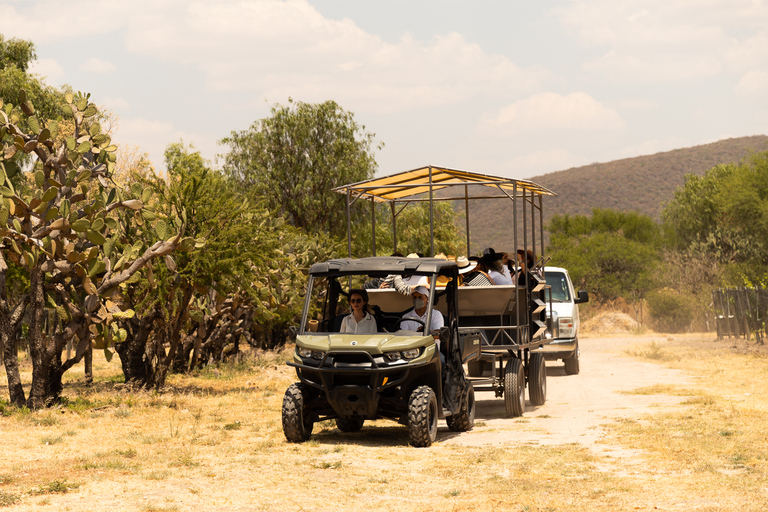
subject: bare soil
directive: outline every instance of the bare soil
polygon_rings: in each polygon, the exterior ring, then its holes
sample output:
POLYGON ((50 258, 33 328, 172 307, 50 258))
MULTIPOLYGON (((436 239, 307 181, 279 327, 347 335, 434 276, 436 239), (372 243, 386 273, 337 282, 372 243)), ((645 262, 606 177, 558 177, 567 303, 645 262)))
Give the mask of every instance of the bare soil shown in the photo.
POLYGON ((624 394, 635 389, 660 384, 685 386, 690 384, 689 377, 681 371, 669 369, 658 364, 629 357, 624 351, 638 344, 652 342, 656 337, 625 335, 624 336, 581 338, 580 375, 566 375, 561 362, 547 362, 547 402, 541 406, 532 406, 527 399, 524 417, 513 419, 506 417, 503 400, 494 397, 493 392, 483 392, 476 395, 477 404, 476 427, 470 432, 456 436, 443 442, 471 445, 522 443, 544 445, 579 444, 601 453, 624 455, 624 450, 599 443, 602 435, 601 426, 621 418, 637 418, 645 414, 678 404, 685 397, 654 394, 648 395, 624 394))

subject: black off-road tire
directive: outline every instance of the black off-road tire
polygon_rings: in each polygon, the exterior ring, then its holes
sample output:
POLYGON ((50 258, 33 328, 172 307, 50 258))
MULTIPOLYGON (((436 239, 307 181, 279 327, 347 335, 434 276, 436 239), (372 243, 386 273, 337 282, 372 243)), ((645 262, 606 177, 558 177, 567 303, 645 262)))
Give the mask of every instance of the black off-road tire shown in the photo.
POLYGON ((446 420, 448 426, 451 431, 460 432, 470 431, 474 426, 475 412, 475 398, 474 389, 470 383, 460 412, 456 414, 447 417, 446 420))
POLYGON ((546 369, 544 353, 534 353, 530 355, 529 364, 528 378, 529 398, 532 405, 537 406, 543 405, 546 401, 546 393, 547 389, 546 378, 546 369))
POLYGON ((515 357, 511 357, 507 363, 504 376, 504 392, 505 406, 507 414, 512 417, 522 416, 524 411, 525 403, 525 379, 523 366, 521 360, 515 357))
POLYGON ((310 438, 313 427, 313 422, 307 420, 305 416, 304 405, 305 399, 308 395, 306 386, 300 383, 294 383, 288 387, 285 393, 282 406, 282 424, 285 437, 289 442, 296 443, 300 443, 306 441, 310 438))
POLYGON ((564 364, 565 374, 568 375, 574 375, 579 374, 580 370, 579 359, 580 350, 577 342, 573 355, 569 358, 563 360, 564 364))
POLYGON ((435 441, 437 433, 437 427, 439 411, 436 396, 432 388, 426 385, 422 385, 417 388, 411 393, 409 401, 408 418, 409 437, 413 446, 418 447, 428 447, 435 441))
POLYGON ((336 424, 338 429, 343 432, 356 432, 361 430, 364 424, 365 419, 361 417, 357 416, 351 417, 340 417, 336 418, 336 424))

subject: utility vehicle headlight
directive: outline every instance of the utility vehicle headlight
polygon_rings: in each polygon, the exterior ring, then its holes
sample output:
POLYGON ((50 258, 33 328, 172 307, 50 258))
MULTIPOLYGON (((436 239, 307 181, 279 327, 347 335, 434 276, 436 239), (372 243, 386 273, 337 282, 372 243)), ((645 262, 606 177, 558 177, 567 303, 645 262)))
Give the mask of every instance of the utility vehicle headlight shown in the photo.
POLYGON ((388 352, 384 353, 385 358, 389 361, 392 362, 400 360, 402 358, 401 353, 402 352, 396 351, 391 351, 393 352, 388 352))
POLYGON ((401 352, 403 359, 410 360, 417 358, 420 354, 420 352, 421 352, 419 348, 415 348, 413 349, 405 350, 401 352))
POLYGON ((317 360, 321 360, 324 356, 325 352, 313 350, 307 348, 297 347, 297 351, 300 357, 305 358, 311 358, 317 360))

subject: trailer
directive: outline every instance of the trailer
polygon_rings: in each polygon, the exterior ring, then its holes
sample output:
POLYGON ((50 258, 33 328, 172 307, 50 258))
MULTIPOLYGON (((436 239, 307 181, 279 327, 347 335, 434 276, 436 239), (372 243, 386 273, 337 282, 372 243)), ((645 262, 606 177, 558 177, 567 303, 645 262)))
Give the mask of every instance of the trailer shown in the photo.
MULTIPOLYGON (((546 373, 544 355, 538 350, 553 339, 547 336, 546 309, 552 305, 544 271, 543 199, 557 196, 554 192, 532 181, 493 176, 440 166, 430 165, 408 171, 338 187, 333 190, 346 195, 348 236, 348 250, 351 257, 351 205, 364 199, 371 203, 372 251, 376 256, 374 203, 385 203, 390 208, 393 230, 393 247, 397 250, 397 217, 409 204, 427 201, 430 206, 430 256, 434 256, 434 204, 438 201, 456 201, 463 203, 465 212, 466 254, 470 255, 471 202, 503 199, 511 202, 512 217, 510 227, 513 250, 531 251, 538 255, 534 267, 527 272, 526 285, 504 285, 489 287, 457 287, 458 320, 460 332, 478 332, 480 336, 480 351, 465 356, 467 375, 475 390, 494 392, 496 396, 504 399, 507 415, 520 416, 524 411, 526 383, 529 389, 529 399, 533 405, 543 405, 546 400, 546 373)), ((398 300, 395 293, 383 292, 394 300, 398 300)), ((396 311, 399 305, 387 306, 396 311)))

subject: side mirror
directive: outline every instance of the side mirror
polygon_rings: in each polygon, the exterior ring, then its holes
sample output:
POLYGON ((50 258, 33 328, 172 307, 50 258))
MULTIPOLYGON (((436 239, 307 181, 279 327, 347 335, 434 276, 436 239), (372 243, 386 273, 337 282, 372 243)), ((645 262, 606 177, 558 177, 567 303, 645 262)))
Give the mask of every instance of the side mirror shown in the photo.
POLYGON ((577 304, 585 303, 589 302, 589 298, 588 293, 586 290, 581 290, 578 292, 578 296, 574 303, 577 304))
POLYGON ((298 328, 295 326, 291 325, 288 329, 290 334, 289 337, 291 341, 295 342, 298 334, 298 328))

